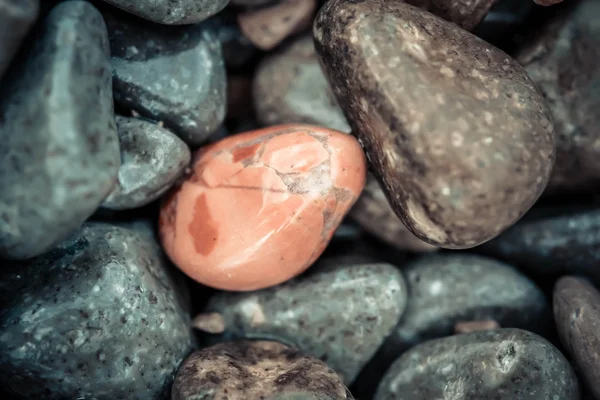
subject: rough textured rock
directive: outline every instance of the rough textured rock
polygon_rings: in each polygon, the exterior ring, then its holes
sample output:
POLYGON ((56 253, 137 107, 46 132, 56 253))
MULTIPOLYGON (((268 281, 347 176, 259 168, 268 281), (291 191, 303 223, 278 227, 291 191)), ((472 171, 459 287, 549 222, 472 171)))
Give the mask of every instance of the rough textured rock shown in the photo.
POLYGON ((455 25, 405 3, 379 0, 350 1, 331 0, 322 7, 315 20, 314 31, 316 47, 338 100, 352 128, 362 144, 372 167, 382 183, 393 208, 409 229, 424 241, 445 248, 469 248, 491 239, 517 221, 536 201, 545 187, 554 161, 554 136, 550 113, 536 87, 519 64, 504 53, 455 25))
POLYGON ((0 0, 0 79, 9 65, 23 40, 36 19, 39 11, 39 0, 0 0))
POLYGON ((358 373, 397 324, 406 306, 407 298, 406 283, 397 268, 388 264, 360 264, 334 259, 317 263, 309 273, 271 289, 241 294, 222 292, 213 297, 205 309, 207 313, 216 312, 223 316, 227 337, 243 338, 246 334, 250 337, 278 337, 285 343, 292 343, 306 353, 322 360, 343 377, 347 384, 351 383, 358 373))
POLYGON ((142 18, 161 24, 173 25, 190 24, 194 24, 204 20, 222 10, 229 2, 229 0, 137 0, 133 1, 129 0, 103 0, 110 4, 142 18))
POLYGON ((143 223, 119 226, 89 222, 76 234, 48 253, 24 263, 5 265, 0 272, 0 303, 5 306, 0 314, 0 384, 25 399, 74 399, 78 398, 117 399, 163 399, 179 364, 192 349, 192 337, 189 327, 190 321, 183 300, 183 287, 177 287, 167 270, 167 264, 150 227, 143 223))
POLYGON ((36 256, 47 250, 79 227, 96 209, 113 187, 120 161, 113 107, 107 32, 101 16, 93 6, 84 1, 72 1, 57 5, 43 22, 30 48, 26 49, 10 69, 0 85, 0 114, 2 118, 0 125, 0 199, 0 253, 3 257, 19 259, 36 256))
POLYGON ((190 151, 186 144, 170 132, 156 124, 139 119, 116 116, 120 144, 122 161, 116 186, 103 203, 103 207, 115 210, 123 210, 141 207, 157 199, 171 186, 189 164, 191 156, 190 151))
POLYGON ((224 343, 195 352, 184 361, 177 374, 172 391, 172 400, 194 400, 199 398, 208 400, 245 399, 286 400, 349 400, 353 399, 338 376, 322 362, 315 358, 304 355, 297 349, 287 347, 277 342, 259 341, 253 342, 242 341, 224 343))
POLYGON ((124 108, 129 108, 149 118, 163 122, 166 127, 171 129, 187 143, 194 146, 201 144, 214 132, 218 129, 224 118, 226 103, 226 77, 220 42, 211 23, 180 27, 161 27, 137 20, 125 19, 121 15, 103 12, 109 30, 113 72, 114 76, 113 80, 115 100, 124 108))
POLYGON ((364 230, 390 245, 400 250, 415 252, 428 252, 435 251, 437 248, 421 240, 408 230, 392 209, 378 181, 373 175, 369 174, 367 179, 367 183, 364 190, 349 214, 353 220, 357 222, 364 230))
POLYGON ((467 30, 471 30, 477 26, 484 18, 492 6, 497 0, 410 0, 406 0, 407 3, 426 10, 433 14, 438 16, 448 21, 453 22, 467 30))
POLYGON ((259 121, 265 125, 272 125, 290 123, 305 123, 318 125, 344 132, 350 132, 350 128, 340 108, 317 58, 313 42, 312 36, 302 36, 278 52, 263 59, 258 67, 254 77, 253 88, 254 101, 259 121))
POLYGON ((600 292, 585 280, 574 277, 563 277, 557 283, 554 290, 554 298, 553 302, 554 316, 561 341, 574 360, 576 366, 590 391, 598 398, 600 398, 600 292))
POLYGON ((502 329, 458 335, 430 341, 413 348, 394 363, 382 381, 374 399, 381 400, 445 399, 462 400, 579 400, 579 391, 576 377, 571 367, 563 355, 545 339, 532 333, 518 329, 502 329))
POLYGON ((564 10, 560 13, 559 18, 551 23, 532 41, 521 51, 517 58, 525 67, 529 75, 538 85, 546 98, 553 117, 557 137, 556 150, 556 163, 547 190, 548 194, 559 194, 565 191, 584 191, 596 193, 600 190, 600 104, 600 26, 597 19, 600 14, 600 2, 593 0, 582 0, 570 14, 564 10))

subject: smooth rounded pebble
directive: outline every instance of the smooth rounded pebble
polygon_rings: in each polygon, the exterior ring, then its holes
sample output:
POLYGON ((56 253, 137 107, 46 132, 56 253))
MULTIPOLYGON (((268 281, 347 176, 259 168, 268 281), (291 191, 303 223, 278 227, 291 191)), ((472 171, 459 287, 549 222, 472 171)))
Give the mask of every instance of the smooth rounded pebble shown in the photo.
POLYGON ((114 186, 120 160, 113 106, 107 32, 101 15, 92 5, 83 1, 70 1, 57 5, 44 20, 29 48, 16 60, 0 85, 0 114, 2 118, 0 129, 0 213, 0 255, 6 258, 21 259, 36 256, 47 250, 78 228, 98 207, 114 186))
POLYGON ((113 72, 113 80, 115 101, 124 108, 133 110, 144 116, 163 123, 190 145, 196 146, 205 142, 210 135, 216 131, 224 120, 226 104, 226 76, 220 41, 214 30, 214 23, 205 23, 182 27, 161 27, 139 20, 127 19, 116 13, 103 12, 109 30, 113 72))
POLYGON ((462 0, 406 0, 406 3, 423 9, 448 21, 455 23, 465 30, 471 30, 477 26, 484 18, 490 9, 498 0, 472 0, 468 1, 462 0))
POLYGON ((569 363, 561 353, 545 339, 533 333, 518 329, 500 329, 458 335, 430 341, 413 348, 396 361, 384 377, 375 396, 375 400, 453 399, 457 400, 579 400, 580 396, 576 377, 569 363))
POLYGON ((194 280, 214 288, 236 291, 247 291, 269 287, 283 282, 306 270, 323 252, 338 226, 358 197, 365 184, 366 170, 364 155, 356 139, 344 133, 308 125, 281 125, 269 128, 235 135, 200 149, 195 157, 192 174, 168 196, 162 207, 159 223, 162 243, 167 253, 178 267, 194 280))
POLYGON ((317 125, 345 132, 350 132, 350 128, 339 105, 317 58, 313 42, 312 36, 302 36, 274 54, 266 56, 259 65, 255 74, 253 84, 253 96, 258 119, 263 125, 272 125, 290 123, 305 123, 317 125))
POLYGON ((352 400, 353 398, 338 376, 320 360, 303 354, 298 350, 273 341, 241 341, 223 343, 195 352, 186 359, 178 371, 172 390, 172 400, 194 400, 198 399, 209 400, 245 399, 282 400, 352 400))
POLYGON ((0 78, 1 78, 18 50, 23 40, 38 16, 40 5, 38 0, 0 0, 0 78))
POLYGON ((529 75, 536 83, 546 98, 553 116, 557 139, 556 148, 556 163, 546 192, 550 194, 560 194, 566 191, 579 191, 597 193, 600 189, 600 111, 600 25, 597 20, 600 13, 600 3, 596 0, 583 0, 576 7, 570 14, 563 10, 557 19, 547 25, 544 31, 535 37, 517 56, 517 60, 524 65, 529 75))
POLYGON ((80 231, 51 251, 30 261, 4 266, 0 273, 0 303, 5 306, 0 318, 0 385, 22 398, 30 400, 41 399, 163 399, 170 385, 177 367, 192 349, 193 341, 188 310, 184 303, 183 287, 178 286, 169 273, 166 261, 154 237, 154 232, 148 224, 140 222, 123 226, 87 222, 80 231))
POLYGON ((170 25, 195 24, 204 20, 220 11, 227 6, 230 0, 124 0, 103 0, 110 4, 137 16, 156 23, 170 25))
POLYGON ((400 272, 395 266, 387 264, 363 264, 340 262, 335 259, 318 262, 309 273, 273 288, 247 293, 220 293, 211 298, 206 308, 206 313, 217 312, 223 317, 226 335, 235 338, 268 336, 282 338, 283 343, 292 343, 306 353, 322 360, 343 377, 345 384, 350 384, 398 322, 406 306, 407 298, 406 284, 400 272))
POLYGON ((117 116, 116 119, 121 151, 121 166, 118 173, 118 180, 116 186, 103 203, 103 207, 115 210, 123 210, 141 207, 157 199, 171 186, 189 164, 191 157, 190 151, 186 144, 172 133, 156 124, 139 119, 117 116))
POLYGON ((560 279, 554 289, 554 299, 553 303, 554 317, 561 341, 574 360, 579 373, 590 390, 596 397, 600 399, 600 292, 591 284, 580 278, 567 276, 560 279))
POLYGON ((380 180, 394 210, 411 231, 430 244, 451 249, 470 248, 491 239, 516 222, 536 201, 546 186, 554 161, 554 137, 551 116, 543 98, 522 67, 506 54, 454 24, 400 1, 368 0, 357 1, 331 0, 322 7, 315 20, 314 33, 316 48, 336 96, 375 173, 380 180))
POLYGON ((214 17, 210 19, 207 23, 214 27, 216 33, 221 43, 224 62, 227 68, 238 68, 242 67, 256 55, 258 51, 256 47, 244 36, 237 22, 236 16, 234 12, 230 12, 226 9, 214 17))

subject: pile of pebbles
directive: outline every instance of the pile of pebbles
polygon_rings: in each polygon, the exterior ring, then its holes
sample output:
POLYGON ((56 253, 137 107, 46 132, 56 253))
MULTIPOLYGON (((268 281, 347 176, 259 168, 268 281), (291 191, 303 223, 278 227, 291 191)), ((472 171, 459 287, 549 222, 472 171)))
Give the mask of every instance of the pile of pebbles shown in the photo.
POLYGON ((600 400, 600 185, 600 0, 525 0, 326 0, 0 0, 0 394, 6 399, 359 400, 600 400), (280 285, 251 292, 218 291, 198 284, 176 269, 161 248, 157 226, 161 198, 187 174, 197 148, 238 133, 288 123, 312 124, 357 136, 370 167, 367 185, 321 257, 307 272, 280 285))

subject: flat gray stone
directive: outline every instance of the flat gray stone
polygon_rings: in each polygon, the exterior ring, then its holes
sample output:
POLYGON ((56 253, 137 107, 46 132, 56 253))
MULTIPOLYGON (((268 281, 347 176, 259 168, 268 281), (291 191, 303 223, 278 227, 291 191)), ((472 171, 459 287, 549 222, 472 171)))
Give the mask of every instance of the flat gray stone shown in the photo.
POLYGON ((22 41, 38 16, 39 10, 39 0, 0 0, 0 78, 1 78, 18 50, 22 41))
POLYGON ((163 123, 187 143, 194 146, 201 144, 218 129, 225 117, 226 103, 226 76, 220 41, 214 31, 212 23, 200 24, 183 27, 160 27, 140 20, 126 19, 119 15, 104 12, 104 17, 108 27, 112 60, 114 93, 115 101, 123 107, 136 111, 144 116, 163 123))
POLYGON ((105 200, 102 206, 114 210, 124 210, 143 206, 157 199, 170 188, 177 178, 181 176, 190 161, 191 155, 188 146, 172 133, 156 124, 140 119, 117 116, 116 119, 119 137, 121 153, 121 165, 116 186, 105 200))
POLYGON ((48 253, 28 261, 5 266, 0 272, 0 303, 5 306, 0 318, 0 385, 25 399, 122 399, 132 400, 165 399, 178 365, 191 352, 193 342, 188 312, 183 300, 183 287, 178 287, 168 271, 168 265, 149 225, 142 223, 119 226, 100 223, 86 223, 78 233, 48 253))
POLYGON ((194 24, 202 21, 222 10, 229 2, 229 0, 123 0, 103 0, 106 2, 137 16, 159 24, 175 25, 188 24, 194 24))
POLYGON ((571 367, 563 355, 545 339, 533 333, 518 329, 500 329, 458 335, 426 342, 410 350, 394 363, 380 384, 374 400, 452 399, 457 400, 579 400, 580 396, 576 377, 571 367))
POLYGON ((97 208, 113 187, 120 162, 118 141, 114 117, 107 31, 101 15, 90 3, 82 1, 69 1, 56 6, 46 18, 32 44, 10 70, 0 85, 0 113, 2 117, 0 127, 0 188, 0 255, 7 258, 21 259, 36 256, 49 249, 79 227, 97 208))

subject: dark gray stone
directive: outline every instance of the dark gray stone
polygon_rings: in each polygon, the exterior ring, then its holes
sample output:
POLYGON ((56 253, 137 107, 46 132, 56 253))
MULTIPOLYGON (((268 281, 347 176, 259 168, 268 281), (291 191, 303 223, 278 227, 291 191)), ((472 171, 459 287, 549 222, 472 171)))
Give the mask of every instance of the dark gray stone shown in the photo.
POLYGON ((236 13, 225 10, 209 20, 212 23, 222 45, 222 51, 225 64, 228 68, 238 68, 242 66, 258 53, 258 50, 242 32, 237 21, 237 17, 236 13))
POLYGON ((351 383, 363 366, 373 355, 398 322, 406 306, 407 298, 406 284, 400 272, 393 265, 372 263, 358 264, 362 261, 333 258, 319 263, 311 268, 310 272, 295 279, 273 288, 247 293, 219 293, 212 298, 207 307, 207 312, 218 312, 224 317, 226 333, 229 337, 260 337, 261 334, 280 338, 281 342, 293 344, 308 354, 321 359, 342 376, 347 384, 351 383))
POLYGON ((74 236, 46 254, 26 262, 5 266, 0 273, 0 303, 5 306, 0 316, 0 385, 26 399, 164 399, 179 364, 191 351, 193 343, 188 312, 182 298, 183 287, 177 287, 167 268, 167 263, 150 227, 142 223, 119 226, 100 223, 88 223, 74 236))
POLYGON ((21 259, 36 256, 47 250, 78 228, 97 208, 113 187, 120 161, 112 98, 110 65, 107 32, 101 15, 90 3, 82 1, 69 1, 58 5, 49 14, 32 42, 32 47, 23 52, 23 58, 13 65, 0 85, 0 161, 0 221, 0 255, 9 258, 21 259))
POLYGON ((36 19, 39 11, 39 0, 0 0, 0 78, 2 77, 24 38, 36 19))
POLYGON ((103 203, 103 207, 115 210, 124 210, 143 206, 155 200, 168 190, 189 164, 191 156, 190 151, 186 144, 172 133, 156 124, 139 119, 116 116, 121 152, 121 165, 116 186, 103 203))
POLYGON ((229 2, 229 0, 129 0, 103 0, 112 5, 120 8, 130 13, 153 22, 161 24, 173 25, 192 24, 200 22, 222 10, 229 2))
POLYGON ((146 117, 162 122, 190 145, 201 145, 211 134, 217 130, 224 119, 226 106, 226 77, 220 42, 213 29, 213 24, 209 23, 183 27, 161 27, 138 20, 126 19, 119 15, 103 12, 109 30, 113 72, 113 82, 115 101, 125 108, 131 109, 146 117))
POLYGON ((563 277, 557 283, 554 290, 554 298, 553 305, 555 321, 561 341, 571 356, 589 390, 594 394, 596 398, 600 398, 600 293, 594 286, 582 279, 574 277, 563 277))
POLYGON ((500 329, 489 331, 482 331, 454 336, 430 341, 413 348, 394 363, 382 381, 375 396, 375 400, 453 399, 452 400, 578 400, 580 396, 576 377, 571 367, 563 355, 545 339, 533 333, 518 329, 500 329))

